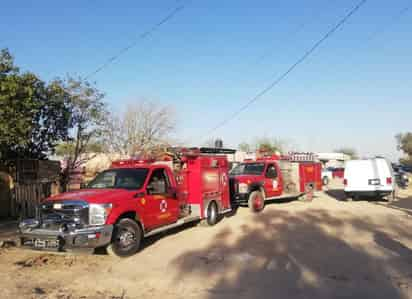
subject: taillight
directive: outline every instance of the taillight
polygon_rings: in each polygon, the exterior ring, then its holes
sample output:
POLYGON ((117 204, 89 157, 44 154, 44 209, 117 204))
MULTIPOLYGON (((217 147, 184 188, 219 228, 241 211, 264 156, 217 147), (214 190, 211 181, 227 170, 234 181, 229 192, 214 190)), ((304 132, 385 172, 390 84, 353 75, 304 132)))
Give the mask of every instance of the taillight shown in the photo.
POLYGON ((388 177, 386 180, 387 185, 391 185, 392 183, 392 177, 388 177))
POLYGON ((347 186, 348 181, 346 180, 348 179, 344 179, 344 181, 343 181, 345 186, 347 186))

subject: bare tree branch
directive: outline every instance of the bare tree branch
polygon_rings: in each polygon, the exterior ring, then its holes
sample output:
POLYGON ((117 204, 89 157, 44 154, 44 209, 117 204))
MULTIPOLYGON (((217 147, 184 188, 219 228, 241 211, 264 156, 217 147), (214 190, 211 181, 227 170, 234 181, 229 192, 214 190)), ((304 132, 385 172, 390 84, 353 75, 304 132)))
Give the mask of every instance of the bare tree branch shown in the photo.
POLYGON ((123 154, 128 156, 150 154, 153 150, 158 148, 163 145, 168 144, 170 135, 175 129, 174 109, 168 106, 163 106, 147 101, 142 101, 132 105, 129 105, 122 115, 117 115, 111 114, 108 118, 105 127, 105 143, 110 152, 123 154))

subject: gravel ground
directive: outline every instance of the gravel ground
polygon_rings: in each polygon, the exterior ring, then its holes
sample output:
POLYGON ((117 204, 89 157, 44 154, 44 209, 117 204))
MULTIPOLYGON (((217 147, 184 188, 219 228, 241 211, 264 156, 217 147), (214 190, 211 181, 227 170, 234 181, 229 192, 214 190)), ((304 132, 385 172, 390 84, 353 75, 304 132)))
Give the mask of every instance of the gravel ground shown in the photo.
MULTIPOLYGON (((340 185, 335 182, 328 190, 320 194, 310 203, 291 201, 269 203, 261 214, 251 214, 248 209, 242 208, 213 227, 187 226, 145 240, 143 249, 133 257, 125 259, 117 259, 102 255, 88 255, 48 254, 4 246, 0 251, 0 285, 4 298, 221 298, 412 298, 412 190, 404 190, 399 193, 399 200, 393 203, 382 201, 345 201, 340 185)), ((0 227, 0 237, 8 238, 14 235, 13 227, 0 227)))

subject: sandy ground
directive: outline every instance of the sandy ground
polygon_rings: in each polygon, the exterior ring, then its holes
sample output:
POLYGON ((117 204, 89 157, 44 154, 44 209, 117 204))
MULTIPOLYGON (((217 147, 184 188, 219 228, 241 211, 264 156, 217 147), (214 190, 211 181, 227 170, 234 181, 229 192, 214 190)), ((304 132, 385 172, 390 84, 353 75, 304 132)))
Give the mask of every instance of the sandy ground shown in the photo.
MULTIPOLYGON (((215 227, 188 226, 146 240, 141 252, 130 258, 120 260, 103 255, 61 255, 42 253, 15 248, 0 248, 0 278, 1 298, 204 298, 412 298, 412 190, 400 192, 400 199, 396 202, 362 201, 350 202, 344 201, 342 190, 336 185, 320 195, 311 203, 292 201, 268 204, 261 214, 252 214, 245 208, 239 209, 235 215, 225 218, 215 227)), ((0 227, 4 236, 13 234, 11 228, 0 227)))

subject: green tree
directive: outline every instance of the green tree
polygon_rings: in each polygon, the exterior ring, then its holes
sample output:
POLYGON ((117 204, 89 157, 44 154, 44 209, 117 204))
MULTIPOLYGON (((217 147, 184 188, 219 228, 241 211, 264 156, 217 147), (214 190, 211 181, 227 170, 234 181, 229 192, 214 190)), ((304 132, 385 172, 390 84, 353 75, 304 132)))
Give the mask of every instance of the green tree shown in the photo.
POLYGON ((342 153, 347 155, 352 159, 357 159, 358 157, 357 151, 353 148, 349 147, 344 147, 333 150, 336 153, 342 153))
POLYGON ((0 159, 5 160, 17 158, 31 158, 42 159, 54 151, 56 145, 59 141, 67 139, 70 125, 70 115, 71 111, 69 103, 69 96, 57 81, 47 84, 41 80, 34 74, 29 72, 21 73, 18 67, 14 66, 14 61, 12 56, 8 50, 4 49, 0 51, 0 159))
POLYGON ((107 113, 106 105, 103 101, 104 95, 94 86, 81 78, 77 79, 69 78, 64 81, 59 82, 64 86, 65 91, 69 94, 71 111, 71 124, 73 128, 70 140, 60 144, 56 152, 64 157, 66 161, 66 166, 63 170, 61 184, 65 189, 69 181, 70 173, 75 169, 79 167, 85 162, 93 157, 96 152, 102 151, 101 140, 107 113))
POLYGON ((282 141, 278 139, 272 139, 265 137, 261 138, 259 138, 256 143, 256 147, 259 152, 267 154, 274 154, 278 152, 282 153, 283 152, 283 148, 284 146, 282 141))
POLYGON ((238 147, 239 150, 245 152, 250 152, 252 149, 250 144, 246 142, 243 142, 239 144, 238 147))
POLYGON ((402 133, 398 134, 395 136, 397 143, 397 149, 405 154, 405 157, 400 159, 400 163, 403 164, 408 165, 412 165, 412 132, 408 132, 406 133, 402 133))

